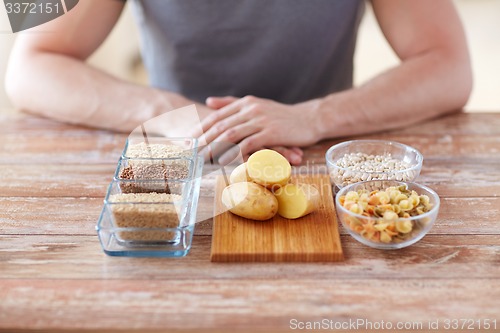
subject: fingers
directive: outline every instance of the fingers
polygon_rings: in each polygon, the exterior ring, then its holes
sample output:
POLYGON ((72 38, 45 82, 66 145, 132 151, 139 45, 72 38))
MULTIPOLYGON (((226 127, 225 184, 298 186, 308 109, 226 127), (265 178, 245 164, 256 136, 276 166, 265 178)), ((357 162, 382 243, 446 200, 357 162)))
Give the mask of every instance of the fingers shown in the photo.
MULTIPOLYGON (((236 144, 245 138, 255 134, 259 131, 259 127, 255 126, 250 123, 244 123, 244 124, 231 127, 216 138, 212 136, 207 131, 206 136, 207 134, 206 140, 209 144, 210 149, 213 156, 216 156, 222 153, 230 147, 238 146, 236 144)), ((219 164, 227 164, 228 162, 223 161, 219 159, 219 164)))
POLYGON ((217 160, 219 164, 219 165, 223 165, 223 166, 232 164, 234 165, 238 165, 248 158, 248 154, 247 156, 243 156, 240 149, 238 145, 234 145, 234 146, 229 149, 228 149, 222 154, 220 156, 217 160))
MULTIPOLYGON (((292 164, 297 165, 302 162, 303 152, 300 148, 296 147, 272 146, 274 136, 272 130, 264 131, 266 120, 265 108, 270 106, 268 101, 259 99, 252 96, 246 96, 242 98, 237 98, 230 96, 224 97, 211 97, 207 98, 206 103, 211 109, 218 109, 203 120, 202 123, 203 134, 198 138, 211 146, 213 144, 218 148, 226 144, 234 144, 238 143, 243 156, 247 156, 257 150, 270 146, 275 150, 282 154, 292 164)), ((227 163, 228 157, 228 153, 224 152, 217 161, 222 164, 227 163)), ((213 149, 213 153, 221 153, 222 151, 218 149, 213 149)))
POLYGON ((241 99, 230 96, 224 97, 208 97, 206 101, 208 107, 218 110, 203 120, 201 125, 204 134, 199 137, 200 141, 206 142, 209 147, 205 150, 210 150, 210 154, 213 158, 222 153, 218 159, 219 164, 225 164, 234 159, 234 149, 224 149, 225 145, 229 145, 237 143, 248 137, 253 135, 258 132, 260 127, 247 121, 247 115, 240 113, 241 109, 250 98, 241 99))
POLYGON ((254 122, 246 118, 246 116, 240 113, 237 113, 219 122, 206 131, 200 138, 204 140, 208 143, 216 141, 226 141, 234 143, 238 143, 243 139, 248 136, 255 133, 260 130, 260 126, 259 126, 254 122))
POLYGON ((302 160, 302 155, 303 153, 301 149, 296 147, 289 148, 281 146, 278 146, 270 148, 276 151, 285 157, 290 163, 294 165, 298 165, 301 164, 302 160))
POLYGON ((298 147, 290 147, 292 148, 288 148, 290 149, 294 152, 302 157, 303 155, 304 154, 302 149, 298 147))
MULTIPOLYGON (((216 115, 217 112, 214 111, 212 115, 207 116, 206 118, 201 121, 201 126, 199 126, 199 131, 193 132, 194 136, 198 138, 200 142, 205 142, 203 143, 209 144, 212 140, 206 141, 206 132, 210 130, 212 131, 211 135, 213 138, 214 134, 213 126, 215 120, 220 118, 221 115, 216 115)), ((224 97, 208 97, 206 100, 206 104, 210 109, 218 110, 238 100, 238 98, 230 96, 224 97)))
MULTIPOLYGON (((301 149, 296 147, 289 148, 280 146, 269 148, 276 151, 282 155, 293 165, 300 165, 303 159, 302 157, 303 153, 301 149)), ((219 164, 224 165, 231 163, 235 160, 235 151, 236 150, 232 149, 222 154, 218 160, 219 164)), ((246 151, 243 155, 243 159, 246 161, 251 153, 246 151)))
POLYGON ((212 142, 211 144, 201 147, 198 153, 204 158, 206 163, 214 164, 218 163, 224 165, 231 163, 236 160, 241 161, 237 164, 242 163, 242 155, 240 149, 238 145, 226 142, 212 142), (226 154, 226 160, 221 160, 220 157, 226 154))
MULTIPOLYGON (((239 146, 241 150, 242 155, 245 157, 258 150, 266 148, 265 144, 266 140, 266 136, 261 132, 257 132, 259 133, 249 136, 240 142, 239 146)), ((275 150, 284 156, 291 164, 295 165, 299 165, 302 161, 302 150, 296 147, 295 148, 289 148, 281 146, 275 146, 270 149, 275 150)))
POLYGON ((217 123, 230 116, 239 112, 242 106, 241 99, 237 99, 237 100, 221 108, 216 112, 214 112, 201 121, 201 126, 204 133, 214 126, 217 123))
MULTIPOLYGON (((210 113, 215 113, 215 111, 238 100, 238 98, 230 96, 223 97, 208 97, 206 100, 206 106, 208 111, 209 109, 208 116, 206 111, 205 116, 199 118, 202 119, 200 126, 194 126, 191 130, 189 134, 191 136, 198 138, 203 134, 206 129, 203 129, 203 118, 209 117, 210 113)), ((203 143, 204 141, 199 140, 203 143)))
POLYGON ((206 105, 210 108, 215 109, 219 109, 228 105, 238 100, 238 98, 231 96, 226 96, 224 97, 208 97, 206 100, 206 105))
POLYGON ((261 149, 264 149, 265 139, 265 135, 264 137, 260 131, 259 133, 249 136, 242 140, 239 144, 240 149, 243 156, 245 156, 249 155, 254 152, 261 149))

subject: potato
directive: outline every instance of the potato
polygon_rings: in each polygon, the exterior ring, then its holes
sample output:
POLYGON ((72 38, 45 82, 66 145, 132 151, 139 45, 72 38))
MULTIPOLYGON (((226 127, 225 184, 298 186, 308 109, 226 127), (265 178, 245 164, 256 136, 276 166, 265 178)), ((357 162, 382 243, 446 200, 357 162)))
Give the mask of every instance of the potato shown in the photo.
POLYGON ((320 194, 317 188, 308 184, 288 184, 278 189, 274 193, 278 201, 278 214, 283 217, 289 219, 296 219, 304 216, 312 212, 318 208, 320 200, 320 194))
POLYGON ((247 172, 252 181, 265 187, 275 189, 288 183, 291 175, 291 165, 285 157, 273 150, 265 149, 266 150, 261 150, 254 153, 248 158, 247 165, 247 172))
POLYGON ((271 191, 257 184, 250 182, 240 182, 229 185, 223 190, 221 200, 223 205, 231 212, 242 217, 254 220, 267 220, 275 216, 278 210, 278 201, 271 191))
POLYGON ((246 163, 242 163, 244 164, 241 164, 233 170, 230 176, 230 184, 232 184, 240 182, 249 182, 252 180, 248 177, 246 163))

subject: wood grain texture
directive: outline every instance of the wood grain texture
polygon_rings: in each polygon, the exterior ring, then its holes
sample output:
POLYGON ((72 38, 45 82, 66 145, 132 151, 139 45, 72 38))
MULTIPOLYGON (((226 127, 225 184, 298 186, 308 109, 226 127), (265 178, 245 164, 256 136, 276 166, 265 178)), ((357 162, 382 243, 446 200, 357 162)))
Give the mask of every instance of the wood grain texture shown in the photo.
MULTIPOLYGON (((416 147, 424 154, 424 166, 418 181, 436 190, 441 197, 441 207, 437 221, 426 237, 410 247, 396 251, 375 250, 362 245, 350 237, 341 226, 339 230, 345 260, 337 263, 314 262, 306 263, 214 263, 210 261, 213 207, 216 177, 207 171, 203 177, 197 224, 191 252, 185 258, 112 258, 103 254, 94 229, 102 204, 102 200, 127 135, 59 123, 51 120, 12 112, 0 114, 0 281, 0 332, 189 332, 289 332, 291 318, 308 321, 325 318, 339 321, 359 318, 392 321, 419 320, 426 321, 445 318, 500 319, 500 114, 454 114, 405 128, 356 138, 384 139, 400 141, 416 147)), ((327 174, 324 155, 329 146, 347 139, 322 141, 305 150, 304 164, 294 172, 327 174)), ((445 331, 442 326, 433 332, 445 331)))
POLYGON ((452 279, 456 278, 469 279, 494 278, 500 276, 500 244, 498 235, 429 235, 410 247, 396 251, 387 251, 372 249, 361 244, 348 235, 341 235, 341 241, 346 261, 335 263, 292 263, 288 262, 260 263, 210 263, 211 236, 195 236, 193 247, 188 256, 181 259, 175 258, 112 258, 103 254, 95 236, 52 235, 28 236, 18 236, 0 236, 0 266, 1 278, 19 279, 22 284, 22 279, 35 276, 41 279, 112 279, 177 280, 221 279, 229 281, 243 279, 268 280, 279 277, 291 281, 306 279, 328 280, 333 277, 346 280, 355 279, 387 278, 394 279, 452 279))
POLYGON ((126 141, 127 135, 108 131, 91 129, 81 126, 68 125, 51 120, 22 114, 0 114, 0 122, 3 126, 0 135, 0 164, 23 164, 35 167, 40 164, 96 164, 111 163, 116 164, 126 141))
POLYGON ((108 185, 112 178, 117 164, 61 164, 49 164, 35 165, 18 164, 14 165, 0 165, 0 184, 4 184, 0 190, 0 197, 61 197, 78 195, 83 197, 104 197, 108 185))
MULTIPOLYGON (((83 197, 79 198, 66 197, 62 198, 56 197, 20 197, 0 198, 0 234, 11 235, 95 235, 94 227, 102 208, 102 198, 83 197)), ((500 197, 460 198, 453 198, 442 197, 438 220, 428 234, 453 235, 500 235, 500 197)), ((195 228, 195 235, 212 236, 213 194, 202 194, 199 199, 197 218, 198 222, 195 228)), ((340 233, 345 234, 344 229, 340 225, 340 233)))
POLYGON ((329 177, 324 175, 298 175, 291 178, 291 183, 295 182, 313 185, 320 191, 321 199, 317 210, 299 219, 290 220, 277 215, 267 221, 256 221, 243 218, 233 214, 225 209, 221 201, 222 191, 227 185, 223 177, 218 178, 215 194, 215 214, 213 228, 211 255, 211 261, 218 262, 318 262, 339 261, 344 260, 340 241, 337 221, 329 177))
POLYGON ((229 282, 224 280, 169 281, 119 280, 47 280, 29 279, 20 284, 18 280, 5 279, 0 287, 3 302, 0 306, 0 323, 11 328, 39 327, 48 328, 70 328, 77 322, 80 328, 126 329, 144 327, 151 329, 169 328, 174 329, 230 329, 234 331, 251 328, 255 331, 290 331, 290 319, 309 320, 319 320, 326 318, 338 321, 346 318, 393 321, 429 320, 439 318, 498 318, 497 306, 500 295, 500 282, 496 279, 464 279, 442 280, 386 279, 340 280, 333 277, 325 280, 314 280, 304 279, 291 282, 280 278, 263 281, 242 279, 229 282), (374 306, 374 311, 366 311, 366 303, 374 306))

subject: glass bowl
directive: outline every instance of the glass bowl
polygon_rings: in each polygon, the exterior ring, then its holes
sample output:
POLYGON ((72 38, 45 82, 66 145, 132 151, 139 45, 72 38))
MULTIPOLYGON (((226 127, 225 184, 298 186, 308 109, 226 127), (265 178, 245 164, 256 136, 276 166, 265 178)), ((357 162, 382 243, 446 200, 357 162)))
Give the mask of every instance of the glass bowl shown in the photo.
POLYGON ((179 257, 187 255, 191 247, 197 212, 204 159, 198 156, 194 162, 194 169, 192 177, 186 179, 114 180, 110 184, 104 201, 104 205, 96 227, 102 248, 107 255, 114 256, 149 257, 179 257), (175 194, 178 199, 171 200, 157 199, 149 201, 143 199, 154 192, 154 196, 166 194, 175 194), (129 196, 127 201, 116 199, 124 194, 129 196), (137 200, 140 196, 141 200, 137 200))
POLYGON ((335 187, 335 193, 342 187, 362 181, 379 180, 391 180, 409 182, 413 182, 418 176, 422 168, 423 158, 422 154, 416 149, 410 146, 392 141, 376 140, 354 140, 337 144, 329 148, 325 156, 326 161, 331 181, 335 187), (363 159, 366 155, 381 156, 385 156, 385 162, 373 161, 372 166, 368 167, 353 164, 363 159), (345 165, 345 160, 348 156, 353 165, 345 165), (396 170, 394 167, 399 165, 400 169, 396 170))
POLYGON ((335 197, 336 210, 341 223, 351 236, 360 242, 368 246, 379 249, 397 249, 406 247, 413 244, 423 238, 432 227, 437 217, 440 204, 439 196, 431 189, 425 186, 414 183, 410 183, 393 181, 375 181, 361 182, 343 187, 335 197), (419 196, 423 195, 427 196, 432 209, 420 215, 405 218, 401 217, 392 219, 385 219, 382 217, 371 217, 355 213, 345 207, 341 204, 342 198, 351 191, 356 191, 364 190, 368 193, 378 190, 384 190, 390 187, 404 186, 410 191, 416 191, 419 196))

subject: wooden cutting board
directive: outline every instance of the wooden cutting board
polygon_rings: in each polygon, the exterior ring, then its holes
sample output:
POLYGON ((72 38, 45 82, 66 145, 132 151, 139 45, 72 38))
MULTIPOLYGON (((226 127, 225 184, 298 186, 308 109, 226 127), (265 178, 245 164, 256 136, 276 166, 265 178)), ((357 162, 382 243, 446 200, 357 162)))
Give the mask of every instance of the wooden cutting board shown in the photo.
POLYGON ((292 177, 292 182, 299 182, 312 184, 316 186, 322 195, 319 209, 304 217, 294 220, 285 219, 277 215, 272 219, 267 221, 255 221, 240 217, 224 210, 220 198, 226 183, 223 177, 219 177, 216 184, 215 199, 215 215, 214 220, 211 253, 211 261, 218 262, 316 262, 339 261, 343 260, 343 254, 341 246, 336 215, 330 181, 328 175, 297 175, 292 177))

